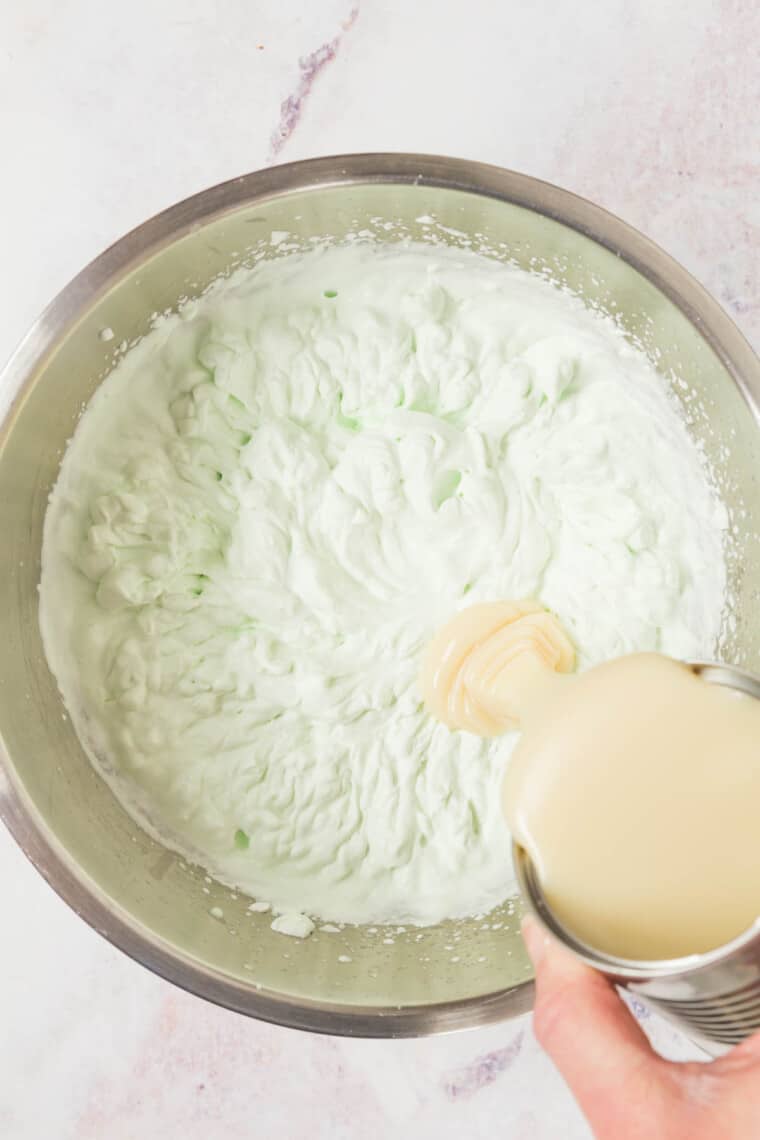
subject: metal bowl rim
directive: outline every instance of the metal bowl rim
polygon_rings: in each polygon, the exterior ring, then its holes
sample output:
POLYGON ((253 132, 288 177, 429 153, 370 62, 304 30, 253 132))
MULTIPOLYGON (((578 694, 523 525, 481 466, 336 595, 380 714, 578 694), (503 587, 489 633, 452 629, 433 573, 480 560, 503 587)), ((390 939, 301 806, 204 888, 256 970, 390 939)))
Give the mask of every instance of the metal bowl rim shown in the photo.
MULTIPOLYGON (((528 175, 464 159, 409 153, 367 153, 316 158, 271 167, 218 184, 169 207, 117 240, 69 282, 34 323, 0 374, 0 392, 6 387, 13 395, 0 427, 0 451, 11 432, 16 415, 48 357, 83 315, 124 275, 168 245, 217 218, 249 205, 305 191, 364 184, 395 184, 448 189, 503 201, 551 218, 613 252, 655 285, 695 326, 729 372, 756 419, 760 420, 760 362, 732 320, 684 268, 637 230, 587 199, 528 175)), ((396 1007, 373 1007, 309 1001, 248 986, 188 956, 146 928, 90 880, 58 842, 28 798, 0 736, 0 815, 19 846, 61 898, 111 943, 159 975, 186 990, 222 1006, 280 1025, 322 1033, 369 1037, 405 1037, 426 1035, 485 1025, 526 1012, 533 1006, 533 982, 527 981, 509 989, 452 1002, 396 1007)))

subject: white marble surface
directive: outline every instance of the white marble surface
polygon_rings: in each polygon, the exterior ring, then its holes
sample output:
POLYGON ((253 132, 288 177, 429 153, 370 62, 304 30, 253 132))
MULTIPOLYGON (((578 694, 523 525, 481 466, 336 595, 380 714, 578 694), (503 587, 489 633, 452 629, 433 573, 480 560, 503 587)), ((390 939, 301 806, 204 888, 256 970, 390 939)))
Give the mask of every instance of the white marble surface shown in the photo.
MULTIPOLYGON (((5 358, 42 306, 82 265, 121 233, 182 196, 267 163, 333 152, 388 149, 450 153, 506 165, 555 181, 599 201, 662 243, 709 287, 757 346, 760 342, 760 137, 758 133, 760 12, 754 0, 668 0, 646 5, 620 0, 502 0, 204 0, 131 0, 130 5, 90 0, 0 0, 0 251, 0 358, 5 358)), ((172 989, 112 949, 67 910, 0 830, 0 872, 5 906, 0 961, 0 1135, 5 1140, 149 1140, 158 1137, 210 1140, 223 1136, 326 1140, 502 1136, 535 1140, 578 1139, 590 1135, 564 1086, 533 1041, 528 1020, 448 1038, 406 1042, 361 1042, 311 1037, 247 1021, 172 989)), ((666 1048, 680 1047, 660 1030, 666 1048)))

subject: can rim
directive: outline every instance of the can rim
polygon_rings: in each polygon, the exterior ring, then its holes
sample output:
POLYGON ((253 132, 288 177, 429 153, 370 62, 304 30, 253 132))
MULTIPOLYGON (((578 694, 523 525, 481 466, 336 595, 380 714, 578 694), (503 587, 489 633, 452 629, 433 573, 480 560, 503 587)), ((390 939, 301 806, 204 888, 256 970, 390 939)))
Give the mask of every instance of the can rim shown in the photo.
MULTIPOLYGON (((755 943, 760 947, 760 914, 750 926, 730 941, 711 950, 672 958, 658 959, 629 958, 608 953, 594 947, 570 931, 552 911, 543 893, 535 866, 525 848, 513 839, 512 846, 513 863, 520 892, 535 918, 560 942, 586 964, 622 981, 644 981, 672 978, 723 963, 736 953, 755 943)), ((728 687, 760 700, 760 676, 726 663, 703 661, 690 661, 682 663, 709 683, 728 687)))

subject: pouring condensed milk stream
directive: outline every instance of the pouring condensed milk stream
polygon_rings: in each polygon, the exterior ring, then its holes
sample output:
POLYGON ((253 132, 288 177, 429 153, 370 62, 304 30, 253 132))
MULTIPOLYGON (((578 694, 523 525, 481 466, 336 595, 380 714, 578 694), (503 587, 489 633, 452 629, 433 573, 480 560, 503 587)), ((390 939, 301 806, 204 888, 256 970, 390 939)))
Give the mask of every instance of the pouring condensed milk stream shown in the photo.
POLYGON ((556 618, 535 601, 480 604, 461 611, 431 642, 424 663, 420 682, 428 709, 448 726, 491 737, 518 727, 521 731, 504 784, 504 810, 514 838, 533 861, 545 900, 564 927, 585 944, 625 959, 662 960, 703 953, 725 944, 749 928, 760 914, 760 701, 729 688, 703 681, 688 665, 654 653, 629 655, 574 675, 575 649, 556 618))

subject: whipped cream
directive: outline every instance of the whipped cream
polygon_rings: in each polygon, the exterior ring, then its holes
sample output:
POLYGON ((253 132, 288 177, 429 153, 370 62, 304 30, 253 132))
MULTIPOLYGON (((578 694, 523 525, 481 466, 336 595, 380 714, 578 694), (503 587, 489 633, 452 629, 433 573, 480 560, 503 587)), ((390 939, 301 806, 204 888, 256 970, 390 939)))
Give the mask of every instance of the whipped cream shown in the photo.
POLYGON ((286 916, 307 912, 324 920, 427 923, 486 910, 514 891, 498 789, 516 734, 492 742, 439 725, 425 710, 416 683, 424 645, 454 610, 476 602, 533 597, 556 614, 573 641, 581 668, 634 649, 695 658, 714 654, 726 592, 724 541, 727 518, 661 377, 611 322, 541 278, 466 251, 420 246, 360 244, 280 257, 239 272, 161 324, 125 356, 95 394, 68 448, 46 517, 39 615, 47 656, 84 747, 129 811, 164 841, 286 916))

